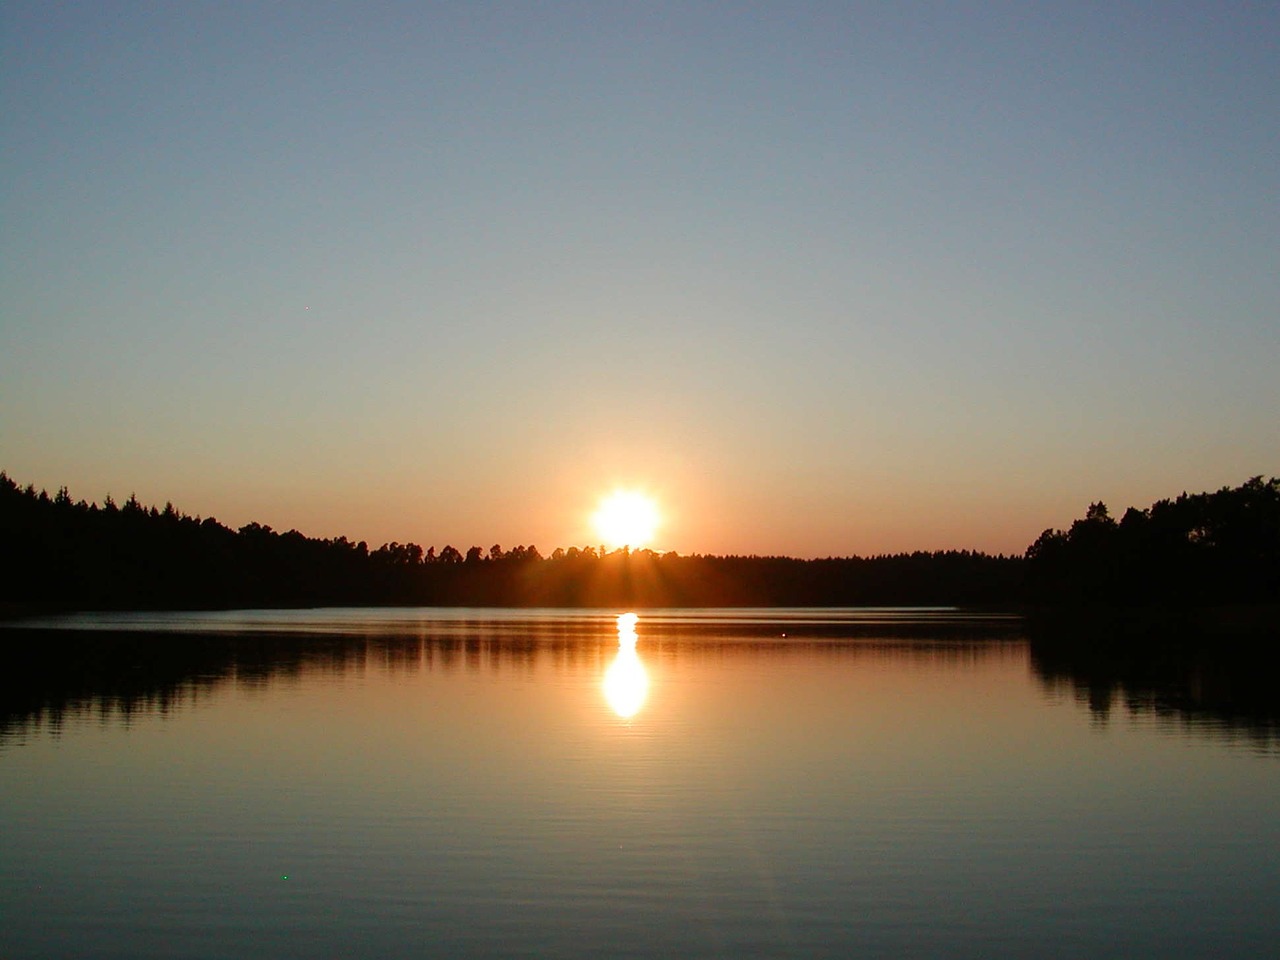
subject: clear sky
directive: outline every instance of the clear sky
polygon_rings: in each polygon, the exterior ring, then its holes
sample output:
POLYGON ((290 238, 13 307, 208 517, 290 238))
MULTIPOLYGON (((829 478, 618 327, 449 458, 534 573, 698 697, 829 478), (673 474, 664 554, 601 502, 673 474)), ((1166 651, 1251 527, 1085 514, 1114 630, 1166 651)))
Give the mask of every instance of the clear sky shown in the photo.
POLYGON ((1280 5, 1272 3, 618 3, 55 3, 9 0, 0 7, 0 463, 12 478, 91 499, 137 497, 238 526, 253 520, 315 536, 541 549, 597 542, 588 520, 598 498, 619 484, 655 494, 665 517, 656 546, 682 552, 841 555, 959 547, 1019 553, 1046 527, 1066 525, 1097 498, 1118 509, 1280 472, 1280 5))

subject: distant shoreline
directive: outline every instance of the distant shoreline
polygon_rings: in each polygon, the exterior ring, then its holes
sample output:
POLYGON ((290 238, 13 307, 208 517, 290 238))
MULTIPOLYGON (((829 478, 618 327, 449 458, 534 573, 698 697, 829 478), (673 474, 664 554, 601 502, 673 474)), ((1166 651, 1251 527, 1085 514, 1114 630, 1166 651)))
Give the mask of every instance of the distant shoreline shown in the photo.
POLYGON ((378 607, 563 609, 933 607, 1024 612, 1032 619, 1110 634, 1208 631, 1219 634, 1266 634, 1280 622, 1280 479, 1251 478, 1239 487, 1163 500, 1142 511, 1131 506, 1118 521, 1099 501, 1066 530, 1045 530, 1021 557, 952 550, 807 559, 779 556, 682 554, 647 550, 558 547, 545 557, 534 545, 458 548, 389 543, 372 550, 365 542, 313 538, 252 523, 237 530, 172 508, 146 507, 131 496, 124 504, 75 502, 64 487, 53 496, 0 474, 0 559, 8 573, 0 584, 0 621, 44 612, 107 610, 225 610, 378 607))
MULTIPOLYGON (((775 609, 852 610, 881 608, 906 610, 944 607, 962 614, 1018 618, 1039 637, 1074 644, 1100 643, 1117 637, 1171 640, 1180 637, 1259 639, 1273 635, 1280 643, 1280 603, 1190 605, 1186 606, 1137 605, 1009 605, 865 604, 805 604, 801 605, 743 603, 735 604, 690 604, 670 606, 631 605, 638 611, 652 610, 775 609)), ((0 626, 20 625, 24 621, 47 616, 108 614, 350 609, 409 609, 438 610, 458 607, 510 611, 556 609, 579 610, 612 610, 627 604, 599 606, 587 604, 551 607, 530 603, 470 605, 451 603, 411 603, 397 602, 239 605, 229 606, 193 606, 159 605, 124 608, 101 608, 51 604, 1 603, 0 626)))

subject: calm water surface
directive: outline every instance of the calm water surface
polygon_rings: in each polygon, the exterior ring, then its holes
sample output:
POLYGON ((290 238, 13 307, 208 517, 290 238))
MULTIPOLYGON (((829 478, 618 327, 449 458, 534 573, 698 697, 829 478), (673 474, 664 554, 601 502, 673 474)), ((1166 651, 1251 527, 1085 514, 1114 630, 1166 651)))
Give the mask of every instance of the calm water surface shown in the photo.
POLYGON ((1222 701, 1222 677, 1200 671, 1180 683, 1102 681, 1096 668, 1040 655, 1014 621, 930 611, 655 611, 619 625, 615 612, 327 610, 278 612, 78 616, 0 631, 13 662, 0 719, 0 957, 1265 957, 1280 951, 1280 747, 1273 715, 1222 701))

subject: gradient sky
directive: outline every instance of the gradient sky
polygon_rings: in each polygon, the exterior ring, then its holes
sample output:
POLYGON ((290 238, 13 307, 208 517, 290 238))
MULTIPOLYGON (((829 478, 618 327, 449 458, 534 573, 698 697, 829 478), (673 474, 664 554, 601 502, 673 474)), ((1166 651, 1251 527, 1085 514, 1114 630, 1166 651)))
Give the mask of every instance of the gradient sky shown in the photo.
POLYGON ((12 478, 92 500, 130 495, 238 526, 253 520, 311 535, 441 545, 590 544, 593 501, 620 483, 654 492, 667 516, 657 546, 683 552, 840 555, 951 548, 1020 552, 1047 526, 1065 526, 1099 498, 1114 509, 1280 473, 1280 11, 1275 3, 115 3, 8 2, 0 13, 0 465, 12 478))

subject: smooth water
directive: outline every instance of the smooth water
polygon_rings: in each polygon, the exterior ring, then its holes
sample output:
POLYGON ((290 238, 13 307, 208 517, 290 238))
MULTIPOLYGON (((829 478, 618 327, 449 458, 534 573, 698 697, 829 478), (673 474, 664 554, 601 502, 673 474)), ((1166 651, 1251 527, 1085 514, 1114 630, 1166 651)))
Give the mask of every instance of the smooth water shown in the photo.
POLYGON ((1187 675, 1104 680, 1097 664, 1039 652, 1014 621, 933 610, 643 611, 632 632, 609 612, 323 610, 71 617, 0 632, 12 668, 0 717, 0 958, 42 957, 1264 957, 1280 951, 1280 741, 1273 711, 1223 696, 1221 675, 1198 665, 1187 675))

